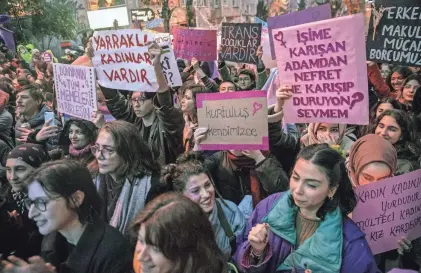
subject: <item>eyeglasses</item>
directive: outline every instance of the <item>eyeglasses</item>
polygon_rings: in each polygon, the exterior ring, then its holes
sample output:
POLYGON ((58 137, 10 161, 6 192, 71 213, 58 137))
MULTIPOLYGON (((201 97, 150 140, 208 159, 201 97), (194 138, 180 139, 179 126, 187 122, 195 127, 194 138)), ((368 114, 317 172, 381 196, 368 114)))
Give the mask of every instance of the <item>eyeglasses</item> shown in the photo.
POLYGON ((31 208, 32 204, 34 205, 36 209, 42 212, 45 212, 47 208, 47 204, 52 201, 57 199, 61 197, 60 195, 59 197, 57 197, 52 199, 46 200, 39 198, 32 200, 28 198, 25 198, 23 201, 25 206, 28 210, 31 208))
POLYGON ((247 82, 252 80, 249 78, 238 78, 238 81, 247 82))
POLYGON ((130 102, 133 104, 138 103, 139 105, 143 105, 144 103, 147 99, 145 98, 139 97, 135 97, 137 98, 130 98, 130 102))
POLYGON ((103 158, 108 159, 111 155, 115 153, 115 150, 110 148, 105 148, 99 149, 101 148, 97 145, 95 145, 91 147, 91 151, 94 156, 96 156, 98 151, 99 152, 100 152, 103 158))

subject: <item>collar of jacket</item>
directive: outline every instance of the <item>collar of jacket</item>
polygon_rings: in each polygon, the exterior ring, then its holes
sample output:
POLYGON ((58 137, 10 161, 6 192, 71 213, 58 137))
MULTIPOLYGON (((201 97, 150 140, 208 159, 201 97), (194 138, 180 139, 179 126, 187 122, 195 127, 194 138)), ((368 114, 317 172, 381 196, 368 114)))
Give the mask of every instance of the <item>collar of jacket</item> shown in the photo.
MULTIPOLYGON (((342 261, 343 229, 343 222, 341 213, 338 207, 334 212, 327 214, 325 218, 312 236, 306 240, 284 260, 277 270, 290 270, 294 268, 299 268, 310 269, 314 272, 335 273, 340 272, 342 261)), ((298 208, 291 206, 289 200, 291 194, 289 191, 277 200, 277 202, 262 221, 268 223, 272 232, 289 242, 294 246, 296 245, 296 230, 295 225, 298 208)))
MULTIPOLYGON (((65 261, 60 261, 60 254, 66 246, 66 239, 59 232, 55 232, 44 237, 42 244, 42 251, 45 255, 48 261, 58 268, 62 268, 71 269, 71 272, 84 273, 89 273, 90 264, 94 258, 98 247, 104 237, 106 225, 101 219, 92 224, 87 224, 87 225, 80 239, 72 252, 65 261)), ((63 270, 58 271, 63 273, 63 270)), ((65 269, 64 272, 68 272, 65 269)))

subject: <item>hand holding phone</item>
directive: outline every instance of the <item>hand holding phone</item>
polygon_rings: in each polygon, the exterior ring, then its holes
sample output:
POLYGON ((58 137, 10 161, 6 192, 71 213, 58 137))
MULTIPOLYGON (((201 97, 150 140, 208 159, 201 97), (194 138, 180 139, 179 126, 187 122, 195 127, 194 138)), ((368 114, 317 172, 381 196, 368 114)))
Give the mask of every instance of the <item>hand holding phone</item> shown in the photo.
POLYGON ((50 121, 49 124, 49 126, 51 126, 55 125, 55 121, 54 112, 50 112, 48 111, 44 113, 44 120, 45 122, 50 121))

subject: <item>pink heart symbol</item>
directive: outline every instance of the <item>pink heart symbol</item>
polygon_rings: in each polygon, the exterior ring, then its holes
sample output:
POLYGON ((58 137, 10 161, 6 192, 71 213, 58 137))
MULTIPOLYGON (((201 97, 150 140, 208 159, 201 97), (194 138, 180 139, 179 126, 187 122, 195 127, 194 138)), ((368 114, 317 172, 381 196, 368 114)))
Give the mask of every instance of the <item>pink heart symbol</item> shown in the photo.
POLYGON ((262 109, 263 105, 259 103, 255 102, 253 104, 253 109, 254 107, 253 111, 253 115, 255 115, 255 113, 261 109, 262 109))

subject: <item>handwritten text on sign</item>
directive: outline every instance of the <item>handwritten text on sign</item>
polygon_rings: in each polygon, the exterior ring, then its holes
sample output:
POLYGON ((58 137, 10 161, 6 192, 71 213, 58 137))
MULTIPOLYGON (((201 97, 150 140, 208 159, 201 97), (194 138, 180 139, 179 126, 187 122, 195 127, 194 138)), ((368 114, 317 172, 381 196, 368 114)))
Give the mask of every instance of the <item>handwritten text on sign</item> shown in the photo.
POLYGON ((204 127, 208 128, 207 138, 199 145, 202 150, 268 150, 268 132, 266 92, 260 91, 246 91, 244 92, 220 93, 202 93, 197 95, 196 101, 199 127, 204 127))
POLYGON ((96 83, 94 71, 94 68, 90 67, 83 67, 60 64, 53 64, 58 110, 59 112, 90 121, 92 110, 97 109, 97 102, 96 83))
POLYGON ((176 57, 191 60, 193 57, 201 61, 213 61, 217 59, 217 52, 216 54, 217 43, 216 30, 193 29, 175 28, 173 33, 174 37, 174 52, 176 57))
POLYGON ((293 123, 320 122, 354 124, 368 124, 369 115, 368 110, 368 85, 365 55, 364 19, 362 14, 358 14, 291 27, 273 30, 273 36, 279 72, 280 85, 288 84, 292 86, 293 98, 285 104, 285 121, 293 123))
POLYGON ((221 59, 228 61, 243 63, 257 64, 257 57, 256 55, 258 47, 260 46, 261 40, 262 24, 249 24, 251 23, 243 24, 223 23, 222 26, 221 49, 221 59))
POLYGON ((366 238, 374 254, 381 253, 398 248, 398 241, 403 236, 413 240, 421 236, 421 170, 416 171, 399 176, 386 179, 382 181, 362 186, 356 188, 356 193, 359 199, 357 206, 354 210, 352 216, 353 220, 366 235, 366 238))
POLYGON ((147 42, 153 41, 153 34, 134 29, 127 29, 125 30, 103 31, 95 31, 93 38, 93 44, 94 54, 93 63, 96 68, 98 79, 101 85, 110 88, 134 91, 151 92, 155 92, 158 87, 151 56, 148 52, 147 42))
POLYGON ((386 8, 378 26, 374 30, 373 25, 374 14, 373 10, 367 38, 367 59, 384 63, 390 63, 408 66, 421 66, 421 5, 419 0, 376 0, 376 8, 380 9, 381 7, 386 8))

